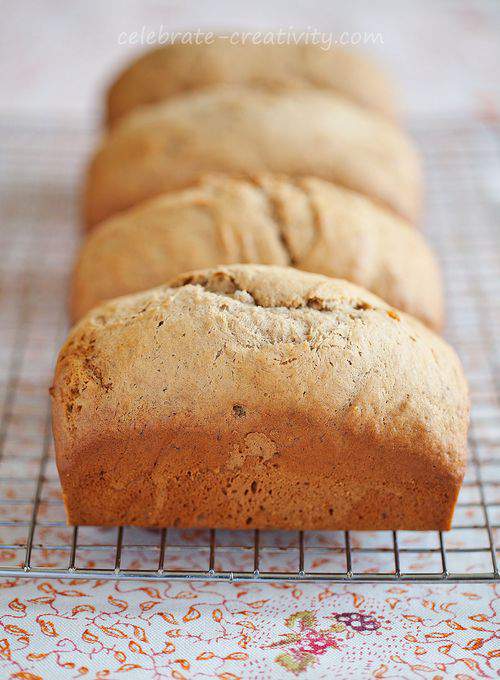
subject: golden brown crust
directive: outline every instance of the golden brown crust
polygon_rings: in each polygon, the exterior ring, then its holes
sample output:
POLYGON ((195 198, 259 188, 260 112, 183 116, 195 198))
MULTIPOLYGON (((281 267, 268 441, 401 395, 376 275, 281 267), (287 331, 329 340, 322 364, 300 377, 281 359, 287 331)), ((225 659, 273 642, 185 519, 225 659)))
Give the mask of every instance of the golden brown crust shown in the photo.
POLYGON ((154 287, 187 270, 233 263, 251 263, 292 265, 300 269, 349 280, 374 292, 395 307, 412 314, 438 331, 442 325, 442 293, 439 269, 433 255, 420 233, 396 216, 357 194, 327 182, 313 178, 292 179, 274 176, 258 176, 251 181, 220 176, 205 178, 199 186, 180 192, 165 194, 111 218, 90 233, 80 252, 73 276, 70 314, 75 320, 104 300, 154 287))
POLYGON ((287 268, 237 265, 187 274, 160 288, 107 303, 86 316, 72 331, 59 356, 52 392, 56 456, 70 523, 245 528, 344 529, 448 529, 464 471, 468 412, 467 389, 458 359, 449 345, 412 318, 398 313, 375 296, 351 284, 287 268))
POLYGON ((86 224, 91 226, 118 212, 163 192, 191 186, 205 174, 212 172, 246 176, 269 172, 298 176, 310 175, 333 181, 365 195, 413 222, 419 216, 421 179, 418 156, 405 134, 382 118, 330 93, 312 90, 276 93, 246 88, 230 88, 218 87, 176 97, 165 103, 139 109, 122 120, 104 140, 89 168, 85 196, 86 224))
POLYGON ((337 48, 326 50, 317 45, 254 45, 249 42, 232 45, 228 41, 217 39, 212 44, 166 45, 147 52, 136 59, 121 73, 110 88, 107 98, 107 121, 110 125, 139 106, 156 103, 183 92, 219 84, 248 85, 276 91, 309 87, 334 91, 363 106, 392 118, 397 117, 393 89, 384 73, 367 57, 355 50, 337 48))

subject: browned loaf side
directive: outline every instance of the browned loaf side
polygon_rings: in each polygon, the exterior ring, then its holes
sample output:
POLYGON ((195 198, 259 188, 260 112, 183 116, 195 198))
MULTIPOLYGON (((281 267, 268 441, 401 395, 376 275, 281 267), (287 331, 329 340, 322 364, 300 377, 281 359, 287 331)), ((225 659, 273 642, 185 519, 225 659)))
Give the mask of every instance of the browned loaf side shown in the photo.
POLYGON ((331 529, 448 529, 464 472, 468 415, 467 387, 454 350, 413 318, 396 312, 377 297, 349 283, 291 269, 261 265, 237 265, 183 275, 161 288, 108 302, 88 315, 72 330, 58 360, 52 392, 56 456, 70 524, 248 528, 331 529))
POLYGON ((440 273, 434 257, 421 234, 400 218, 359 195, 325 181, 312 178, 293 179, 274 176, 261 176, 250 181, 220 176, 206 178, 197 186, 183 191, 164 194, 109 219, 90 232, 80 252, 73 275, 70 313, 75 320, 102 301, 156 286, 185 271, 230 263, 255 263, 285 265, 352 281, 374 292, 393 306, 414 315, 436 330, 442 327, 443 307, 440 273))
POLYGON ((123 119, 104 139, 88 169, 85 196, 85 218, 88 226, 92 226, 113 214, 163 192, 192 186, 206 173, 223 173, 246 177, 264 172, 282 173, 292 176, 309 175, 336 182, 369 197, 411 221, 419 217, 421 182, 419 159, 413 145, 403 132, 382 118, 328 92, 309 90, 276 93, 245 88, 218 87, 173 98, 165 103, 141 108, 123 119))
POLYGON ((228 41, 217 38, 211 43, 183 45, 179 44, 167 45, 148 51, 136 59, 121 72, 110 88, 107 98, 107 122, 112 125, 119 118, 141 105, 157 103, 179 93, 219 84, 248 85, 274 90, 294 89, 309 87, 334 91, 361 105, 392 118, 396 117, 395 97, 392 85, 383 71, 370 59, 358 51, 338 48, 326 50, 319 45, 255 45, 250 42, 233 44, 228 41))

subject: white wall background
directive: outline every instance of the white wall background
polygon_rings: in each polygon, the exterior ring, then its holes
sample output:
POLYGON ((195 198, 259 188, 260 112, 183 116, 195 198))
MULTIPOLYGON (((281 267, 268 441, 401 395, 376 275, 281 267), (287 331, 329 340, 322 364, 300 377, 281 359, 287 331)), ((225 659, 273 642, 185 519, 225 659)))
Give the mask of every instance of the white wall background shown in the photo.
POLYGON ((165 30, 214 29, 240 29, 315 28, 338 35, 344 31, 382 33, 383 44, 367 45, 364 49, 374 52, 392 73, 403 91, 403 101, 408 115, 470 115, 498 117, 500 109, 500 3, 495 0, 387 1, 351 0, 344 2, 329 0, 250 0, 169 0, 0 0, 0 115, 9 117, 51 115, 90 119, 99 114, 100 94, 112 75, 139 47, 120 45, 117 38, 122 31, 158 30, 162 24, 165 30))

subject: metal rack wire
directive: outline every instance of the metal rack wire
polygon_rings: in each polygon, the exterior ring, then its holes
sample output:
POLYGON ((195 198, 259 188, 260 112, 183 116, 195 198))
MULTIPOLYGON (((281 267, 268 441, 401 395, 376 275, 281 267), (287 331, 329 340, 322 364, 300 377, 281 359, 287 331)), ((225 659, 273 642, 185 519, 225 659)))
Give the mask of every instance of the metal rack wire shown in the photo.
POLYGON ((489 581, 499 579, 497 548, 500 528, 500 346, 497 341, 500 322, 500 139, 496 125, 469 121, 425 121, 413 127, 426 161, 428 189, 427 233, 441 257, 448 296, 448 337, 460 353, 469 378, 473 403, 469 469, 455 514, 455 523, 451 532, 294 532, 153 530, 129 528, 70 527, 66 525, 53 454, 47 391, 56 351, 64 335, 67 277, 77 239, 74 189, 93 134, 82 127, 0 120, 0 138, 6 163, 1 172, 0 197, 0 275, 1 279, 0 330, 0 576, 52 576, 62 578, 168 578, 363 581, 489 581))

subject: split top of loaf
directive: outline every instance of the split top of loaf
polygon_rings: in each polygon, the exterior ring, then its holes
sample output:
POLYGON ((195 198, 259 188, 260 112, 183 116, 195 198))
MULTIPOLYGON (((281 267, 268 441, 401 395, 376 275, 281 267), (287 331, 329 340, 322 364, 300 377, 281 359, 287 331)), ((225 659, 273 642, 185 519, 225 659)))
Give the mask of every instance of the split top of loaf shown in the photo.
POLYGON ((157 289, 109 302, 90 313, 73 329, 59 356, 52 392, 56 454, 70 523, 243 528, 357 529, 448 529, 464 470, 468 406, 467 391, 460 364, 451 347, 412 318, 399 313, 368 292, 346 282, 281 267, 235 265, 186 274, 157 289))
POLYGON ((349 280, 371 290, 393 306, 416 316, 438 331, 442 323, 442 289, 438 266, 422 235, 400 218, 358 194, 316 178, 292 178, 262 175, 248 180, 236 179, 227 176, 207 177, 196 187, 162 195, 112 217, 92 230, 83 245, 73 275, 70 313, 75 320, 98 304, 108 299, 154 287, 185 271, 224 264, 249 263, 292 265, 300 269, 349 280))
POLYGON ((296 176, 310 175, 333 181, 367 196, 413 222, 418 217, 420 204, 421 180, 419 159, 410 141, 403 132, 382 118, 328 92, 311 90, 276 93, 246 88, 217 87, 174 98, 163 104, 141 108, 123 119, 104 139, 88 170, 85 197, 85 213, 87 225, 92 226, 113 214, 161 193, 193 185, 205 174, 213 172, 244 176, 272 172, 296 176))
POLYGON ((248 85, 274 90, 292 89, 309 87, 334 91, 361 105, 390 117, 395 118, 394 92, 386 76, 372 60, 355 50, 336 48, 327 50, 318 45, 307 44, 291 45, 253 45, 250 41, 232 44, 227 40, 217 38, 211 43, 183 45, 179 44, 166 45, 147 52, 131 63, 119 76, 110 88, 107 99, 107 120, 109 125, 139 106, 159 102, 182 92, 219 84, 248 85))

